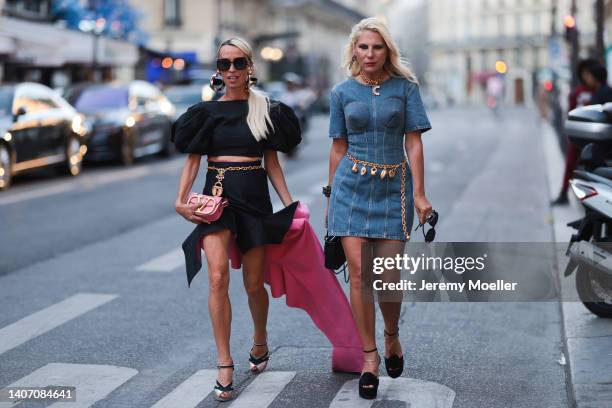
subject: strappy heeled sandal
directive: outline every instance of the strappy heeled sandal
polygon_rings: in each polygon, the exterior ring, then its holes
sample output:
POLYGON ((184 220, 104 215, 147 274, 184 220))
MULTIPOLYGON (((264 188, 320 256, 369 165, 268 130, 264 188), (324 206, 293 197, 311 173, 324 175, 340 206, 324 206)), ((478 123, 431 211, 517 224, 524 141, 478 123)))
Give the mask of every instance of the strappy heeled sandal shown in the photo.
MULTIPOLYGON (((404 367, 404 363, 403 354, 401 357, 394 354, 389 357, 385 357, 385 368, 389 377, 394 378, 401 376, 404 367)), ((399 341, 398 333, 400 332, 398 327, 394 333, 388 333, 385 329, 384 332, 385 337, 398 337, 397 341, 399 341)))
MULTIPOLYGON (((214 395, 215 400, 223 402, 232 400, 234 396, 233 395, 233 381, 228 384, 224 386, 217 379, 214 389, 214 395), (223 396, 224 393, 227 396, 223 396)), ((222 369, 229 368, 234 369, 234 364, 229 365, 217 365, 217 369, 222 369)))
POLYGON ((255 357, 252 353, 254 346, 267 346, 267 342, 261 344, 253 343, 253 347, 249 353, 249 357, 250 371, 255 374, 260 373, 266 369, 268 363, 269 357, 269 351, 268 349, 264 355, 259 357, 255 357))
MULTIPOLYGON (((359 381, 359 397, 366 399, 375 399, 377 395, 377 392, 379 384, 379 378, 374 373, 370 372, 365 372, 361 374, 359 381)), ((380 357, 377 353, 375 360, 363 360, 366 362, 376 362, 380 365, 380 357)), ((373 349, 371 350, 363 350, 364 354, 365 353, 377 352, 377 347, 373 349)))

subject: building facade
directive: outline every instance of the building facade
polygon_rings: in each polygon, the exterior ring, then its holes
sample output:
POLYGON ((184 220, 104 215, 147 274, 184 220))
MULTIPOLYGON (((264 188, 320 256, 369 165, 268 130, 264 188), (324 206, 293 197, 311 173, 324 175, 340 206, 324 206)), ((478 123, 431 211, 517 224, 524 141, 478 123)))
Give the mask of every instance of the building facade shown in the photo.
MULTIPOLYGON (((497 61, 503 62, 504 100, 506 104, 519 105, 532 103, 532 95, 536 92, 538 74, 553 64, 557 70, 559 65, 567 65, 567 50, 563 36, 565 28, 564 17, 570 14, 571 0, 464 0, 459 2, 454 0, 431 0, 427 2, 429 29, 429 62, 427 80, 437 101, 447 104, 481 104, 485 99, 487 79, 496 74, 497 61), (554 27, 559 36, 556 42, 551 45, 549 41, 554 27), (554 4, 557 8, 554 17, 554 4)), ((577 0, 576 23, 580 33, 581 57, 586 57, 594 46, 595 30, 593 0, 577 0)))
POLYGON ((279 80, 281 73, 289 70, 302 75, 314 86, 323 87, 344 77, 340 67, 342 51, 352 25, 376 9, 378 1, 284 0, 134 0, 130 2, 146 14, 141 25, 150 37, 146 47, 161 52, 172 52, 195 53, 199 65, 212 70, 218 44, 222 40, 232 36, 242 36, 253 45, 259 68, 259 77, 265 80, 279 80), (268 52, 275 49, 276 54, 268 52))

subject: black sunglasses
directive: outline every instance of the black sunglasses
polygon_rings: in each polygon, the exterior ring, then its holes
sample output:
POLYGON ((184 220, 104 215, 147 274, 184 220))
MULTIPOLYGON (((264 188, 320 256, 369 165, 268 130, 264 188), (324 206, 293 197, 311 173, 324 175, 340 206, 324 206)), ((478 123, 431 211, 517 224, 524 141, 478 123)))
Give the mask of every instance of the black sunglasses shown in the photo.
POLYGON ((239 57, 232 60, 225 58, 217 59, 216 65, 218 70, 222 72, 228 71, 233 63, 236 70, 243 70, 247 68, 249 64, 247 57, 239 57))
POLYGON ((420 224, 415 228, 415 232, 419 227, 422 227, 423 231, 424 238, 426 243, 432 242, 435 238, 436 233, 435 228, 436 223, 437 225, 438 218, 438 214, 434 209, 431 213, 427 218, 424 224, 420 224), (425 224, 428 223, 431 227, 425 234, 425 224))

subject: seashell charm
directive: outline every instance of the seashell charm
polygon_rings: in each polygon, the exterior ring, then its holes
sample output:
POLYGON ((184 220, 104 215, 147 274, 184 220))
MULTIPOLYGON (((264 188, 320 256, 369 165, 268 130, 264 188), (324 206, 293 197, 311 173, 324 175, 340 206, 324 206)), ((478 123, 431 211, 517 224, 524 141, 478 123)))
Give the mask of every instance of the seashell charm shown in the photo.
POLYGON ((351 170, 352 170, 353 173, 357 173, 358 172, 358 168, 357 163, 354 163, 354 164, 351 170))
POLYGON ((360 171, 360 173, 363 177, 367 172, 367 168, 364 166, 363 166, 360 171))
POLYGON ((395 169, 391 169, 388 173, 389 178, 394 178, 396 174, 396 170, 395 169))
POLYGON ((372 169, 371 167, 370 174, 373 176, 375 176, 377 172, 377 168, 375 167, 373 167, 372 169))
POLYGON ((382 181, 387 175, 387 171, 388 170, 384 169, 380 172, 380 177, 382 181))

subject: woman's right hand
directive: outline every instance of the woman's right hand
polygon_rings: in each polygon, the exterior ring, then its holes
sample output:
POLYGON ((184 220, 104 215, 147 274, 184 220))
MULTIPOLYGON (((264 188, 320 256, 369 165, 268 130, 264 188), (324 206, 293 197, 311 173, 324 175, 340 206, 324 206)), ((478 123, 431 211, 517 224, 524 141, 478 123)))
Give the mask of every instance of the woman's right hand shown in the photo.
POLYGON ((200 216, 195 214, 195 209, 183 203, 175 203, 175 209, 177 213, 187 220, 193 223, 198 224, 203 223, 210 224, 210 221, 207 220, 200 216))

